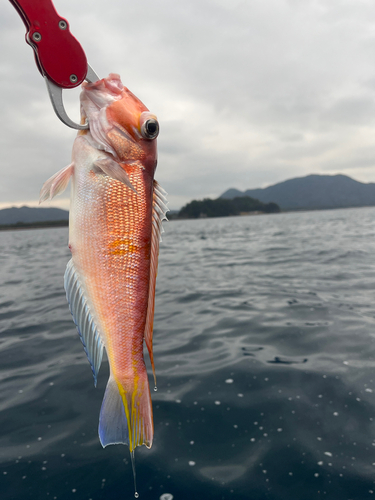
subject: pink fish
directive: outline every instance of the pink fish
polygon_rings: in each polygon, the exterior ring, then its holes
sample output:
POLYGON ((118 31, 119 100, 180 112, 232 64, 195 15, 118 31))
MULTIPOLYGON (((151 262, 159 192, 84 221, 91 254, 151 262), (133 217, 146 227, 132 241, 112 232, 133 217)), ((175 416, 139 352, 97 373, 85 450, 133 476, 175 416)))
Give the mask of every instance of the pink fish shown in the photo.
POLYGON ((66 188, 70 177, 72 182, 69 228, 69 245, 72 255, 65 272, 65 288, 71 311, 94 375, 95 385, 105 347, 109 362, 110 374, 100 413, 99 436, 103 446, 120 443, 127 444, 132 454, 136 446, 144 444, 150 448, 153 440, 153 420, 150 390, 143 354, 143 340, 145 340, 155 377, 152 340, 156 278, 160 236, 162 232, 162 223, 167 211, 165 192, 154 179, 157 160, 156 138, 159 131, 158 119, 122 84, 119 75, 110 73, 109 77, 94 83, 84 83, 81 98, 82 120, 88 119, 90 130, 79 132, 73 146, 72 163, 47 180, 41 190, 40 201, 51 199, 66 188))

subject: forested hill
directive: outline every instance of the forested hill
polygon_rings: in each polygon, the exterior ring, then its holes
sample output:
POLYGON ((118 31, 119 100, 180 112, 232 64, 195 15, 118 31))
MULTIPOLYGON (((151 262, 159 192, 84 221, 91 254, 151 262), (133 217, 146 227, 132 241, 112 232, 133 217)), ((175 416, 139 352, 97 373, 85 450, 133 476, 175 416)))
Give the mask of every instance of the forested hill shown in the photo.
POLYGON ((30 207, 24 206, 22 207, 13 207, 0 210, 0 225, 23 223, 29 223, 53 221, 65 220, 69 220, 69 213, 68 211, 52 207, 43 208, 37 207, 30 207))
POLYGON ((222 198, 214 199, 194 200, 186 205, 179 211, 178 216, 180 218, 218 217, 246 214, 257 212, 268 213, 276 213, 280 211, 279 205, 272 203, 273 202, 265 204, 256 199, 246 196, 238 197, 231 200, 222 198))
POLYGON ((371 206, 375 206, 375 183, 369 183, 367 184, 359 182, 345 175, 311 175, 304 177, 290 179, 263 189, 250 189, 243 192, 233 188, 229 189, 222 194, 219 198, 226 199, 232 199, 239 196, 249 196, 259 199, 262 203, 275 202, 284 210, 297 209, 313 209, 336 208, 371 206))
POLYGON ((24 229, 36 227, 53 227, 66 226, 68 225, 69 213, 68 211, 52 207, 43 208, 37 207, 30 207, 25 206, 21 207, 13 207, 0 210, 0 230, 13 229, 24 229))

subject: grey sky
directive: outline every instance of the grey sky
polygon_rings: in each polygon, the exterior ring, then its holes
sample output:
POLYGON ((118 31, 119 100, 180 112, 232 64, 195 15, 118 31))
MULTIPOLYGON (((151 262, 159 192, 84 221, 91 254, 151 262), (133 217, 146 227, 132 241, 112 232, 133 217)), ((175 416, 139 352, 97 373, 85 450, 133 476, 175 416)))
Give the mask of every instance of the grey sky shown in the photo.
MULTIPOLYGON (((81 43, 92 66, 101 77, 115 71, 120 74, 123 82, 158 116, 161 128, 159 139, 159 163, 156 178, 169 193, 170 208, 178 208, 193 198, 216 197, 229 187, 243 189, 261 187, 293 177, 316 173, 332 174, 341 172, 363 182, 375 182, 375 6, 372 0, 160 0, 139 0, 131 2, 120 0, 54 0, 57 11, 70 22, 71 31, 81 43)), ((36 68, 32 50, 24 41, 25 27, 9 1, 0 3, 1 77, 0 83, 2 167, 0 189, 0 208, 23 203, 36 204, 41 184, 51 175, 70 162, 71 147, 76 133, 65 126, 54 115, 43 80, 36 68)), ((78 119, 78 90, 63 92, 66 106, 73 118, 78 119)), ((68 208, 68 190, 51 205, 68 208)))

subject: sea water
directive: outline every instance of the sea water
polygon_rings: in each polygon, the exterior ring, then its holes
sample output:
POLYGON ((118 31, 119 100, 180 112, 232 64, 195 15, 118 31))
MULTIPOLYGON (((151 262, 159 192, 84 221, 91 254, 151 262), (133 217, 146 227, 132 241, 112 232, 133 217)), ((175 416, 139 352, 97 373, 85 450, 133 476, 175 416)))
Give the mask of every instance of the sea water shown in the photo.
MULTIPOLYGON (((375 207, 326 211, 166 222, 160 254, 155 313, 154 350, 158 392, 152 391, 155 431, 152 449, 136 448, 137 487, 141 500, 241 499, 302 500, 326 498, 330 500, 363 500, 375 498, 375 207)), ((0 499, 39 499, 114 500, 135 498, 129 450, 121 445, 101 448, 97 432, 99 412, 108 376, 108 364, 104 360, 96 387, 66 302, 62 276, 69 257, 67 228, 0 232, 0 499)))

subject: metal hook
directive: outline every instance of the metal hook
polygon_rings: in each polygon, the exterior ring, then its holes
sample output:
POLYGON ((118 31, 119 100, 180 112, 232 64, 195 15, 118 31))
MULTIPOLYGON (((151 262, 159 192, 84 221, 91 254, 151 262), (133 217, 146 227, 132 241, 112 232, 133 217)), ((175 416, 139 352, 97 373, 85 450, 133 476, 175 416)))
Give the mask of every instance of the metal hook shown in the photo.
MULTIPOLYGON (((79 130, 87 130, 89 126, 88 122, 82 125, 76 123, 70 119, 65 110, 62 97, 62 88, 57 85, 50 80, 46 76, 44 77, 46 84, 47 88, 53 108, 58 118, 66 125, 71 128, 79 130)), ((85 80, 91 83, 99 80, 99 78, 89 64, 85 80)))

